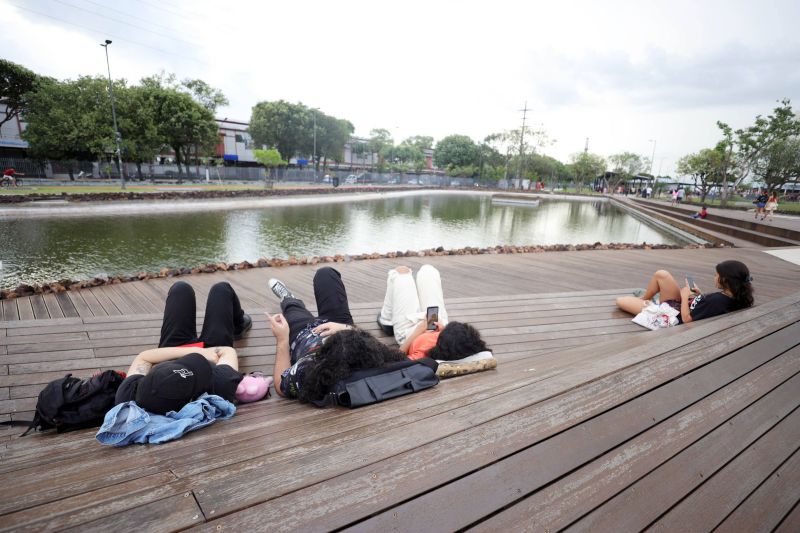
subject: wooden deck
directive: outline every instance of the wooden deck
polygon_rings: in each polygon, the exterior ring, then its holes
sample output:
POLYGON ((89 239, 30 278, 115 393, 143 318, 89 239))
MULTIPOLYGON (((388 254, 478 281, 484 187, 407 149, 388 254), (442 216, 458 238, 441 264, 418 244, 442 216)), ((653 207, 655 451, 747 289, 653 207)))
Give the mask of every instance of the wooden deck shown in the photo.
MULTIPOLYGON (((773 257, 757 249, 731 249, 639 250, 566 252, 530 254, 454 256, 387 259, 338 263, 332 265, 343 273, 351 303, 382 301, 387 270, 400 264, 416 267, 429 262, 441 270, 447 297, 490 296, 495 294, 544 293, 642 286, 654 270, 665 267, 677 276, 692 274, 701 287, 713 288, 714 264, 734 257, 747 263, 756 279, 757 301, 765 302, 794 290, 800 290, 800 266, 773 257)), ((0 321, 99 317, 162 313, 167 290, 176 279, 189 280, 197 290, 199 303, 203 302, 210 286, 221 279, 231 282, 241 297, 244 308, 273 308, 274 300, 265 288, 269 277, 280 277, 302 298, 313 300, 310 282, 317 265, 275 268, 260 268, 236 272, 222 272, 177 278, 166 278, 102 286, 89 289, 6 300, 0 300, 0 321)))
MULTIPOLYGON (((679 250, 427 258, 401 261, 414 266, 430 259, 442 271, 451 319, 468 321, 479 327, 500 361, 497 370, 444 381, 433 389, 359 410, 320 409, 277 398, 240 407, 235 417, 162 446, 100 447, 90 430, 61 435, 39 434, 20 439, 7 430, 0 433, 0 530, 169 531, 194 527, 206 531, 284 530, 435 531, 473 529, 630 531, 648 528, 661 531, 745 530, 750 531, 797 531, 800 515, 800 295, 796 293, 799 267, 753 250, 679 250), (642 273, 660 266, 694 274, 699 285, 709 287, 714 262, 733 256, 748 262, 757 281, 758 307, 666 331, 645 332, 613 307, 613 298, 644 282, 642 273)), ((163 297, 173 279, 111 286, 100 306, 117 312, 0 323, 0 416, 26 418, 43 383, 69 372, 84 376, 97 369, 126 367, 136 353, 157 343, 163 297)), ((232 282, 255 319, 253 330, 237 346, 245 369, 272 370, 275 343, 259 310, 278 307, 263 288, 267 278, 276 274, 307 299, 314 267, 293 267, 191 277, 201 304, 210 285, 223 278, 232 282)), ((374 323, 387 269, 401 260, 340 263, 357 323, 377 334, 374 323)))

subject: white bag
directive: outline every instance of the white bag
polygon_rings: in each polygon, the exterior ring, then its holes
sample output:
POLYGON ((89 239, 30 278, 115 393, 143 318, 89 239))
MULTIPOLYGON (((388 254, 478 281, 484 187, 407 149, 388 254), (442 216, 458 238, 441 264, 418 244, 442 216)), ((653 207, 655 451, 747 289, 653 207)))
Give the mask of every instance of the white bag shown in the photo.
POLYGON ((651 303, 631 320, 635 323, 651 330, 656 330, 677 325, 679 312, 667 303, 662 303, 658 305, 651 303))

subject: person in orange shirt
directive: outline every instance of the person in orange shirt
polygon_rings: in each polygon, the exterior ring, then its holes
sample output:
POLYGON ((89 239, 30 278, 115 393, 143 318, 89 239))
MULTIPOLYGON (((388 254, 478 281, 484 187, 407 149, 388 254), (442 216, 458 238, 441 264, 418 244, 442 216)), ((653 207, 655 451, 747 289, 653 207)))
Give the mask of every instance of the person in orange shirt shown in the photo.
POLYGON ((449 322, 444 301, 440 274, 436 268, 430 265, 423 265, 417 274, 415 282, 411 269, 402 265, 389 271, 387 279, 387 289, 382 309, 378 317, 378 323, 383 331, 394 336, 402 351, 411 359, 427 357, 442 361, 450 361, 459 360, 483 352, 488 352, 488 348, 477 330, 469 324, 458 322, 449 322), (434 329, 427 329, 426 311, 428 307, 438 307, 438 320, 432 324, 434 329))

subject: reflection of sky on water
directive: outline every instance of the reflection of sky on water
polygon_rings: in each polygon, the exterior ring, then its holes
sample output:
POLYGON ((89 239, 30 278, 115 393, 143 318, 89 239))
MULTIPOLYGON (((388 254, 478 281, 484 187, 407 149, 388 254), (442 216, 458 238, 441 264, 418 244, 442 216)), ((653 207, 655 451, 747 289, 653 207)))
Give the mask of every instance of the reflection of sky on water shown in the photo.
POLYGON ((131 215, 58 219, 21 219, 4 221, 4 231, 0 233, 0 258, 4 265, 0 282, 3 288, 15 287, 20 282, 39 283, 62 278, 83 279, 100 273, 129 274, 143 270, 156 271, 164 267, 193 266, 209 262, 254 260, 260 257, 278 257, 415 250, 437 247, 454 248, 469 246, 483 247, 501 244, 571 244, 600 242, 653 243, 674 243, 673 239, 633 218, 609 203, 597 202, 542 201, 537 208, 493 205, 487 196, 420 195, 349 203, 337 203, 195 213, 131 215))

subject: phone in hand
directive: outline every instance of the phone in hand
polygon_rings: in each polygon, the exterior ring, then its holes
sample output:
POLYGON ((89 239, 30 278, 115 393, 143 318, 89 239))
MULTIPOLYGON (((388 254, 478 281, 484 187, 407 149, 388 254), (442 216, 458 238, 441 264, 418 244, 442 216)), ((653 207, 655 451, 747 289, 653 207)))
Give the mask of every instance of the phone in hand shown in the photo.
POLYGON ((427 325, 426 329, 431 331, 435 330, 436 326, 435 323, 438 322, 439 318, 438 314, 439 310, 438 306, 432 306, 427 308, 426 313, 426 321, 427 325))
POLYGON ((695 285, 693 277, 689 275, 686 275, 686 279, 689 287, 694 293, 695 287, 695 285))

